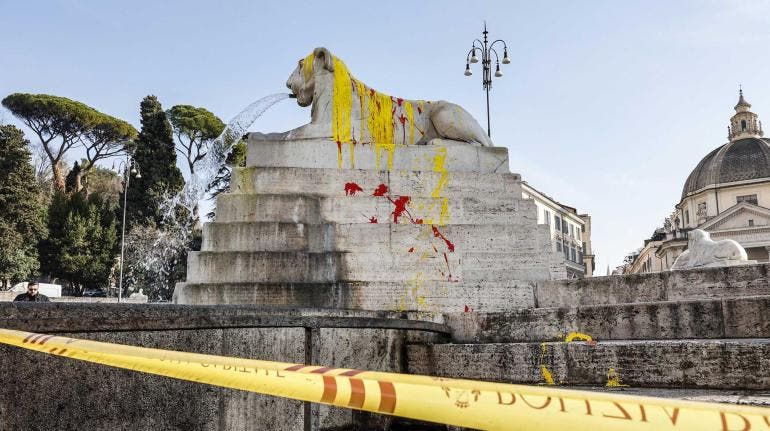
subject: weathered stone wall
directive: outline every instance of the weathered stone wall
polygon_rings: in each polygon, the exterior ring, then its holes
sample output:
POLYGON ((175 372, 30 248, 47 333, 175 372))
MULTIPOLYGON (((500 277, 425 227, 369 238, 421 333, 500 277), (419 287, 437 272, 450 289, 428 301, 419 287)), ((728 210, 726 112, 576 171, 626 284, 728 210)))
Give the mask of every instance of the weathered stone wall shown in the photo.
POLYGON ((750 265, 696 269, 655 273, 611 276, 571 280, 552 280, 539 283, 535 293, 536 307, 554 307, 645 302, 724 298, 759 295, 770 295, 770 263, 750 265))
MULTIPOLYGON (((406 340, 436 340, 445 329, 440 321, 426 316, 332 310, 282 310, 227 306, 209 307, 162 305, 55 304, 1 303, 0 308, 0 327, 140 346, 228 356, 386 371, 403 371, 404 351, 406 340)), ((384 416, 363 414, 352 410, 313 406, 300 402, 210 386, 109 367, 0 345, 0 430, 65 430, 69 429, 100 430, 315 430, 348 428, 363 424, 369 429, 384 429, 388 422, 384 416)))

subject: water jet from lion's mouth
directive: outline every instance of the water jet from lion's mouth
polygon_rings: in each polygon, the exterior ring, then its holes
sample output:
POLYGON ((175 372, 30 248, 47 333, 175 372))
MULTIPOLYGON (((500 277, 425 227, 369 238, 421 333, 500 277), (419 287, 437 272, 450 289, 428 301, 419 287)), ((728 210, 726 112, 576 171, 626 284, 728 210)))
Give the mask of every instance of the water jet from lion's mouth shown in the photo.
POLYGON ((211 142, 204 151, 205 156, 196 167, 196 171, 187 183, 184 192, 187 202, 196 202, 204 198, 209 186, 223 168, 227 169, 225 162, 232 149, 233 145, 245 136, 247 131, 262 114, 277 103, 293 96, 287 93, 276 93, 262 98, 250 104, 230 120, 220 136, 211 142))

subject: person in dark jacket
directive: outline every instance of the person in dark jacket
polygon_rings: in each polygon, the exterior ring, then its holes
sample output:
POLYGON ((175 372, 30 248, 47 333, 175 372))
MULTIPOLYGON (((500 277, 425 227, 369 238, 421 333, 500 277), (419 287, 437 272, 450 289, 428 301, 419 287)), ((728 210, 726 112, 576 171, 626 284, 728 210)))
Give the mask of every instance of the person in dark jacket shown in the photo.
POLYGON ((14 302, 50 302, 49 298, 45 295, 39 293, 39 283, 32 281, 27 284, 27 292, 19 295, 15 297, 14 302))

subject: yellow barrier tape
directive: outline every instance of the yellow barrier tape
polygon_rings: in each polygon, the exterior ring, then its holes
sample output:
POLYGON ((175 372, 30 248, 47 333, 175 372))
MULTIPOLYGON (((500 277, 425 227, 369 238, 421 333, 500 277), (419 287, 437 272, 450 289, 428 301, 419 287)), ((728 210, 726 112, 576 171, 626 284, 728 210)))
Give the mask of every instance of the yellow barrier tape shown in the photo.
POLYGON ((553 430, 711 430, 734 431, 770 430, 770 409, 726 404, 716 404, 668 399, 484 382, 413 375, 334 368, 224 357, 128 346, 11 330, 0 329, 0 343, 79 360, 185 380, 265 394, 457 426, 488 430, 548 431, 553 430))

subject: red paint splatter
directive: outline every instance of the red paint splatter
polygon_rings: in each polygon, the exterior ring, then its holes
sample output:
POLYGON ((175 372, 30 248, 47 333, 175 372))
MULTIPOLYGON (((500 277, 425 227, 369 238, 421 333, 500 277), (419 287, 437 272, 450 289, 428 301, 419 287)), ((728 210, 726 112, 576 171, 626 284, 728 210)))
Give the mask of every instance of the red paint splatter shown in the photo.
POLYGON ((410 202, 410 196, 399 196, 395 201, 389 198, 389 200, 393 203, 395 207, 392 213, 393 217, 393 223, 398 223, 398 220, 405 212, 411 220, 411 217, 405 206, 410 202))
POLYGON ((414 247, 412 247, 407 251, 410 253, 414 252, 414 247))
POLYGON ((585 342, 585 343, 591 347, 596 347, 597 343, 597 341, 593 340, 589 340, 585 342))
POLYGON ((440 232, 436 226, 432 226, 434 237, 442 239, 445 243, 450 252, 454 252, 455 251, 455 247, 453 243, 449 240, 440 232))
POLYGON ((401 98, 397 98, 396 101, 398 106, 401 106, 402 105, 403 99, 401 98))
POLYGON ((368 90, 370 91, 370 97, 373 97, 375 94, 375 90, 373 89, 368 90))
POLYGON ((372 196, 376 196, 378 197, 385 196, 385 195, 388 191, 388 187, 384 184, 380 184, 375 190, 372 196))
POLYGON ((373 216, 369 219, 369 223, 375 224, 379 222, 378 221, 376 217, 377 216, 373 216))
POLYGON ((350 196, 354 196, 357 192, 363 192, 363 190, 359 185, 354 182, 350 182, 345 184, 344 188, 346 195, 350 196))
POLYGON ((474 310, 467 305, 465 305, 464 308, 464 312, 469 313, 467 312, 471 312, 474 310))
POLYGON ((413 223, 418 224, 423 224, 423 219, 419 218, 413 221, 415 222, 413 223))
POLYGON ((418 104, 417 110, 418 108, 418 113, 421 114, 422 112, 422 110, 420 106, 418 104))

